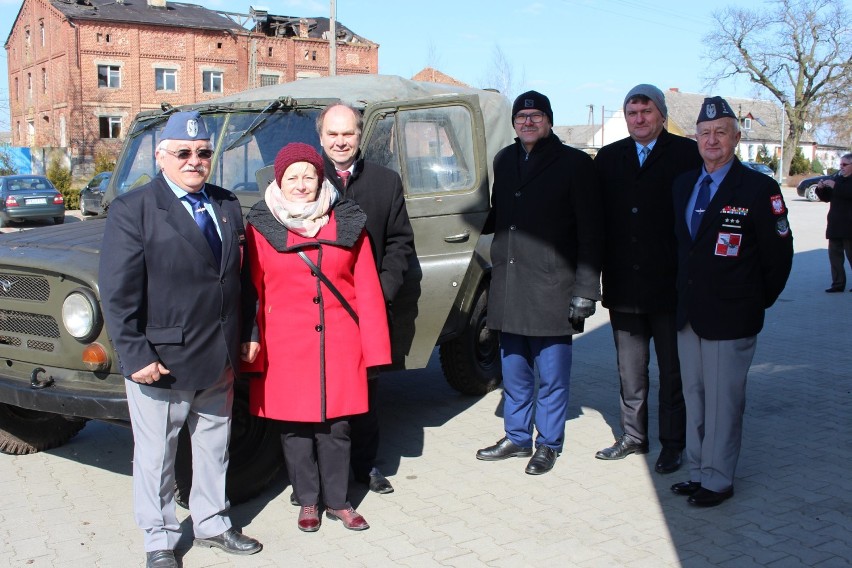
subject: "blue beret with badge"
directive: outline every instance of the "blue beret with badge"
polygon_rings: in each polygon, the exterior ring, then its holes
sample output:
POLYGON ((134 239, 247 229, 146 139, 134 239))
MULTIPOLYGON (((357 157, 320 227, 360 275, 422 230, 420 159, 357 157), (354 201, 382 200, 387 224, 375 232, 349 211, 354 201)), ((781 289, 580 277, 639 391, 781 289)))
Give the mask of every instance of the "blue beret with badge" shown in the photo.
POLYGON ((161 134, 161 139, 176 140, 210 140, 210 136, 202 119, 198 111, 184 111, 175 113, 170 116, 166 125, 161 134))
POLYGON ((729 104, 721 97, 717 96, 705 98, 698 117, 696 123, 715 120, 723 118, 732 118, 737 119, 729 104))

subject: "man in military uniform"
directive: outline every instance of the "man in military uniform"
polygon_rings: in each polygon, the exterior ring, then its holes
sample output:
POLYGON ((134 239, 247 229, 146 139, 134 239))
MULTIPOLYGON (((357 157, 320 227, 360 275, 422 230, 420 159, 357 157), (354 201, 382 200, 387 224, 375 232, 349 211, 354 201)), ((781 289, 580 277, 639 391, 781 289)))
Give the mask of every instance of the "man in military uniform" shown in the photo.
POLYGON ((686 461, 690 480, 671 486, 674 493, 688 496, 690 505, 708 507, 717 505, 734 495, 733 480, 740 451, 747 376, 755 351, 757 334, 763 327, 765 312, 775 302, 785 286, 792 265, 793 242, 785 204, 779 186, 773 179, 743 166, 734 154, 740 139, 739 122, 726 101, 720 97, 706 98, 697 119, 696 134, 703 167, 679 176, 674 185, 675 230, 678 242, 677 312, 678 344, 685 401, 687 410, 686 461))

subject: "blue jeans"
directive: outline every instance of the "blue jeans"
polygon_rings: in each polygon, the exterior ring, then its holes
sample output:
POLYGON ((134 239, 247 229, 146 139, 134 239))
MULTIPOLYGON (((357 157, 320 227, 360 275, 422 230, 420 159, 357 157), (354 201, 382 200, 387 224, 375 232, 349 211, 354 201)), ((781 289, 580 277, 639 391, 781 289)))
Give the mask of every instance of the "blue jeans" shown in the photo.
POLYGON ((568 402, 572 354, 572 336, 546 337, 525 336, 502 332, 500 338, 504 393, 504 427, 509 440, 520 447, 532 447, 533 426, 537 429, 536 446, 545 445, 561 453, 563 445, 568 402), (539 376, 539 386, 536 394, 536 369, 539 376), (533 418, 533 404, 536 412, 533 418))

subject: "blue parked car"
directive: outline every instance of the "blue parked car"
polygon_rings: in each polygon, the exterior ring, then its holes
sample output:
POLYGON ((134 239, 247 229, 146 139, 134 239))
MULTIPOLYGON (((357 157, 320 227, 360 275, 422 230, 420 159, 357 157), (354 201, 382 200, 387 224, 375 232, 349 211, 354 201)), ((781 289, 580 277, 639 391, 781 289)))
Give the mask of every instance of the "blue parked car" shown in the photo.
POLYGON ((112 175, 112 172, 102 172, 97 174, 81 189, 79 197, 79 208, 83 216, 92 215, 98 215, 103 213, 102 199, 108 183, 112 175))
POLYGON ((65 204, 63 196, 46 177, 35 175, 11 175, 9 176, 0 176, 0 227, 7 226, 13 220, 17 221, 41 218, 52 218, 55 224, 63 224, 65 217, 65 204))

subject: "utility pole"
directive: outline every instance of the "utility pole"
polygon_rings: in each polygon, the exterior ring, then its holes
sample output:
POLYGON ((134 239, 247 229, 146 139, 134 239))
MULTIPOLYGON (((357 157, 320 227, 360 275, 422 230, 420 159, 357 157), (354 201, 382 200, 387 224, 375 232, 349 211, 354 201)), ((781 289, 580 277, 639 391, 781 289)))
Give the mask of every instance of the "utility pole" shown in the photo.
POLYGON ((337 57, 336 32, 336 0, 330 0, 329 37, 329 76, 335 76, 336 74, 337 57))

